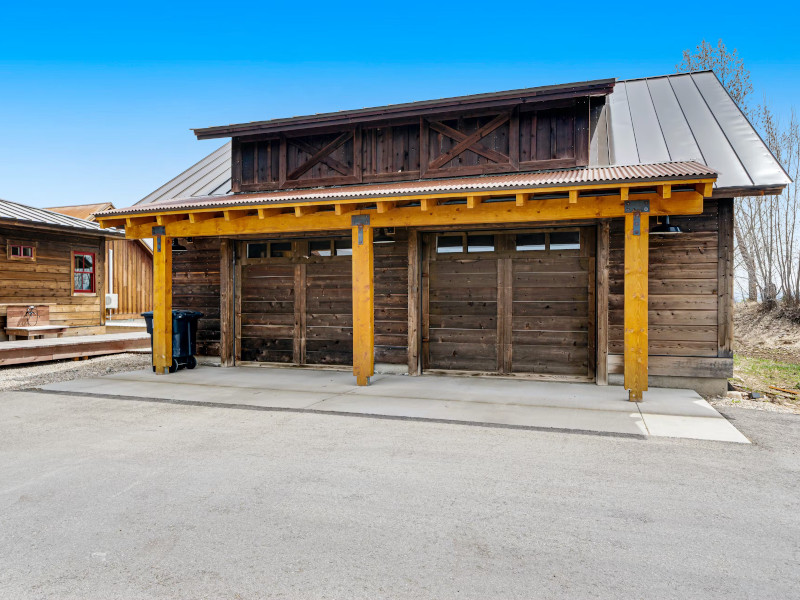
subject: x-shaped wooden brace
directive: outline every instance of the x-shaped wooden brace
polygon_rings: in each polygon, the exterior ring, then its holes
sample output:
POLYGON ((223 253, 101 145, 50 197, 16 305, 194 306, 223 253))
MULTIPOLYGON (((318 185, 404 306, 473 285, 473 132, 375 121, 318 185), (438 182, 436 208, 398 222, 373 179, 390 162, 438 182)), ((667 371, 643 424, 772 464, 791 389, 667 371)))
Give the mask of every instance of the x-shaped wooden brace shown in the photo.
POLYGON ((313 167, 316 163, 322 162, 343 175, 350 175, 352 169, 329 155, 353 136, 353 133, 348 131, 340 135, 335 139, 321 148, 317 148, 300 139, 294 138, 288 138, 286 143, 290 143, 312 156, 304 163, 296 168, 287 175, 287 180, 296 180, 313 167))
POLYGON ((505 123, 510 120, 510 113, 504 113, 497 116, 491 121, 471 134, 466 134, 434 120, 429 123, 430 128, 451 138, 457 142, 448 152, 440 156, 430 163, 429 169, 438 169, 457 156, 467 150, 477 153, 497 163, 509 162, 509 156, 480 144, 480 140, 505 123))

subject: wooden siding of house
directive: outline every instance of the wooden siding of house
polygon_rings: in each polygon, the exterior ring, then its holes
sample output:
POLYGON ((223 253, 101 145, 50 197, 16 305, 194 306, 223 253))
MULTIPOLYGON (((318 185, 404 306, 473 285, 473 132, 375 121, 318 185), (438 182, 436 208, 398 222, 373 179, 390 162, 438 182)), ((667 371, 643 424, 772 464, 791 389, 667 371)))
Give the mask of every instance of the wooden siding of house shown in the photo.
POLYGON ((142 312, 153 310, 153 260, 152 255, 139 240, 107 240, 106 245, 106 260, 108 264, 109 249, 113 254, 111 286, 105 290, 118 294, 118 308, 107 310, 107 317, 113 319, 139 318, 142 312))
POLYGON ((74 327, 101 326, 104 322, 104 298, 105 280, 104 237, 74 235, 68 232, 2 227, 0 233, 0 318, 4 327, 8 304, 25 305, 49 305, 50 324, 74 327), (95 253, 96 257, 95 274, 95 294, 73 294, 72 255, 74 251, 95 253), (9 242, 35 246, 35 260, 19 260, 9 259, 7 249, 9 242))
POLYGON ((221 240, 217 238, 194 238, 193 243, 181 238, 180 243, 187 247, 187 253, 173 253, 172 309, 184 309, 201 311, 204 316, 198 321, 197 340, 197 353, 201 355, 219 356, 220 336, 220 286, 221 240))
POLYGON ((570 167, 588 164, 590 111, 588 97, 492 109, 466 110, 454 113, 393 121, 387 120, 312 133, 286 132, 280 135, 233 137, 232 184, 233 193, 370 182, 416 180, 422 178, 471 175, 570 167))
MULTIPOLYGON (((680 226, 684 234, 650 237, 649 270, 649 336, 650 376, 725 377, 732 375, 732 277, 727 263, 731 258, 733 219, 731 199, 706 200, 704 214, 690 217, 671 217, 671 223, 680 226)), ((609 373, 622 373, 623 333, 624 221, 612 220, 610 224, 608 282, 608 361, 609 373)), ((651 219, 651 228, 655 225, 655 219, 651 219)))

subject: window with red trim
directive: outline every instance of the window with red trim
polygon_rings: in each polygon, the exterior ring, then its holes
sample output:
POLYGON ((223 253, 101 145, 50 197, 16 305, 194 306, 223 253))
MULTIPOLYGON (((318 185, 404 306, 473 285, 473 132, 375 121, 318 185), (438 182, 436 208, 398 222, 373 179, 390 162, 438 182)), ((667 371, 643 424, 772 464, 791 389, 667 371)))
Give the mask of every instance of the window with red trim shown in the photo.
POLYGON ((35 259, 35 250, 33 246, 22 245, 14 244, 10 244, 9 247, 8 255, 10 259, 28 259, 32 260, 35 259))
POLYGON ((95 253, 75 253, 74 255, 74 266, 73 270, 74 278, 74 293, 95 293, 95 253))

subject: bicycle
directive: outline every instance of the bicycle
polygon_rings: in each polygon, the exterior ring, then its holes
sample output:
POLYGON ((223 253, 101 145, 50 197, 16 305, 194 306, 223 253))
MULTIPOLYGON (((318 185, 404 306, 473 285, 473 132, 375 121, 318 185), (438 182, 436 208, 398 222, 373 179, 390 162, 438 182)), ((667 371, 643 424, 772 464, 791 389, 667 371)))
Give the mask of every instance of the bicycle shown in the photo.
POLYGON ((26 326, 34 326, 38 323, 39 315, 38 309, 32 305, 27 308, 25 313, 23 317, 26 326))

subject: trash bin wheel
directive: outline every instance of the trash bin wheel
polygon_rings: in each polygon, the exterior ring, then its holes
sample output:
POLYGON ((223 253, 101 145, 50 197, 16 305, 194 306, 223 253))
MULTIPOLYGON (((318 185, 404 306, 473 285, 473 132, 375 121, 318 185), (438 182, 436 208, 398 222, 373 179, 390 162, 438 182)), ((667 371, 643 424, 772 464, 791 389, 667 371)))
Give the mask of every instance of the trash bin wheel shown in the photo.
POLYGON ((197 365, 197 359, 193 356, 189 356, 187 360, 186 368, 190 369, 194 369, 197 365))
POLYGON ((179 364, 177 360, 177 359, 174 358, 171 365, 168 369, 169 373, 173 373, 177 372, 179 368, 179 364))

